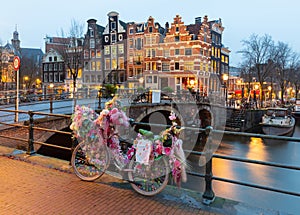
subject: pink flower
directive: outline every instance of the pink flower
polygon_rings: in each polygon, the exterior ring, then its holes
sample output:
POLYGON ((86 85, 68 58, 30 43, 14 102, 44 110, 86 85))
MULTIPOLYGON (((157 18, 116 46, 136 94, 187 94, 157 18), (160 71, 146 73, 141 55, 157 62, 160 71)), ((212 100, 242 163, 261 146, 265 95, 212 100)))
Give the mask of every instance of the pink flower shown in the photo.
POLYGON ((169 156, 171 152, 171 148, 169 147, 164 147, 164 154, 168 156, 169 156))
POLYGON ((176 116, 174 112, 171 112, 170 116, 169 117, 169 118, 171 121, 176 120, 176 116))

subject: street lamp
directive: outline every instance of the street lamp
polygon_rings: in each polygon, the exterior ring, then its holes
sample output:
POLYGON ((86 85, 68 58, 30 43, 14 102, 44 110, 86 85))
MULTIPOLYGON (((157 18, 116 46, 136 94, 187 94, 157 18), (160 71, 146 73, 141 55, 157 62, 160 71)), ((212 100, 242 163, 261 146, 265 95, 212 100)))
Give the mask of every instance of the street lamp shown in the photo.
POLYGON ((53 111, 53 90, 54 84, 52 83, 49 85, 50 89, 50 113, 54 112, 53 111))
POLYGON ((28 86, 26 86, 29 79, 29 77, 28 76, 24 76, 24 89, 28 88, 26 87, 28 86))
POLYGON ((227 87, 227 82, 229 78, 228 74, 224 73, 223 76, 224 85, 225 91, 225 104, 227 107, 227 99, 228 95, 226 94, 228 94, 227 87))

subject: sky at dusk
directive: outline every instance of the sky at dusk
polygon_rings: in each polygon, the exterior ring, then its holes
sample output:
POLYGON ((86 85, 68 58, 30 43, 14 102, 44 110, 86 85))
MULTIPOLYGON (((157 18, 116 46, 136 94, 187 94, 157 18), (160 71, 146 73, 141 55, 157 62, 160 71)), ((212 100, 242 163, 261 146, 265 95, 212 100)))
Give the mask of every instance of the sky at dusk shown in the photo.
POLYGON ((117 11, 121 20, 125 22, 135 21, 136 22, 146 22, 150 15, 163 26, 167 22, 172 23, 174 18, 177 14, 182 17, 182 21, 186 24, 193 24, 195 17, 203 17, 207 14, 209 21, 221 18, 223 25, 225 29, 223 33, 223 44, 231 50, 230 61, 230 66, 238 66, 241 60, 241 55, 236 52, 243 48, 241 41, 249 39, 250 35, 254 33, 262 36, 266 34, 270 35, 275 42, 281 41, 287 43, 295 52, 300 53, 300 38, 299 16, 300 0, 288 0, 284 1, 274 0, 252 0, 250 1, 226 0, 205 1, 201 0, 153 0, 149 1, 139 0, 112 0, 103 2, 98 0, 72 1, 74 0, 53 0, 49 1, 31 0, 26 1, 16 1, 9 3, 1 3, 0 24, 0 40, 3 45, 11 41, 13 32, 17 26, 22 48, 40 48, 44 51, 44 39, 46 35, 51 36, 60 36, 62 28, 65 33, 69 32, 72 19, 84 25, 84 33, 86 32, 87 20, 91 18, 96 19, 98 24, 106 27, 107 21, 107 14, 111 11, 117 11))

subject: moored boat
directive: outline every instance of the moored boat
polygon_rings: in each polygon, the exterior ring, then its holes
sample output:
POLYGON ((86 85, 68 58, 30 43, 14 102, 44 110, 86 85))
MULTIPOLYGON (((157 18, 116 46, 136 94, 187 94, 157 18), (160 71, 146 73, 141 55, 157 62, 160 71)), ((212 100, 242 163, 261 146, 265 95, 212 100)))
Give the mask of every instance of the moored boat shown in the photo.
POLYGON ((266 113, 262 118, 262 122, 261 124, 263 133, 268 135, 285 136, 292 136, 294 132, 295 122, 295 118, 290 115, 287 108, 269 108, 266 113))
POLYGON ((300 120, 300 99, 297 99, 294 107, 292 112, 292 116, 296 118, 298 120, 300 120))

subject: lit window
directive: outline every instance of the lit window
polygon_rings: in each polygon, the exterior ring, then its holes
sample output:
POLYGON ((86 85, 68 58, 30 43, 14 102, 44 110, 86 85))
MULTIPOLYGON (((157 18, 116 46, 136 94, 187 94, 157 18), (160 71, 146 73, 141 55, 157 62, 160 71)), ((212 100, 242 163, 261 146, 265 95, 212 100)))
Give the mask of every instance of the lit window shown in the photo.
POLYGON ((109 55, 110 53, 110 46, 105 46, 104 49, 104 53, 105 55, 109 55))

